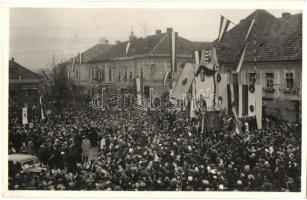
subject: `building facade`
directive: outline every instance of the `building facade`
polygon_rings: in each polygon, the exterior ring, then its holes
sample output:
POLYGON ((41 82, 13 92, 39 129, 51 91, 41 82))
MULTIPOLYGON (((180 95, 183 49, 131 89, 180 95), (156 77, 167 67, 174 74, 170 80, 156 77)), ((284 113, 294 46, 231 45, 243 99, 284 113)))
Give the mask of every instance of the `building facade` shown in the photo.
MULTIPOLYGON (((267 110, 276 99, 280 100, 284 102, 287 108, 286 112, 282 113, 282 117, 290 121, 298 121, 301 119, 302 77, 302 14, 291 15, 285 12, 279 19, 264 10, 257 10, 233 28, 226 33, 224 38, 217 50, 220 65, 229 75, 229 83, 233 83, 231 71, 236 67, 240 51, 244 46, 244 38, 250 25, 252 20, 255 19, 255 23, 250 36, 247 42, 247 49, 243 65, 238 77, 239 84, 245 84, 249 85, 254 83, 262 86, 263 111, 264 115, 269 114, 267 110)), ((213 44, 217 43, 214 40, 213 44)))
MULTIPOLYGON (((170 27, 164 34, 161 30, 157 30, 155 35, 151 35, 145 38, 137 38, 131 33, 128 41, 118 43, 107 51, 99 55, 91 60, 91 74, 90 79, 92 83, 91 95, 102 93, 102 90, 114 89, 124 91, 134 91, 136 78, 140 78, 142 87, 143 94, 147 97, 154 95, 165 96, 169 91, 169 85, 171 81, 170 77, 167 77, 167 73, 171 70, 169 39, 168 32, 173 31, 170 27), (167 78, 167 85, 164 85, 164 79, 167 78)), ((197 49, 203 49, 208 43, 193 42, 180 37, 178 37, 176 48, 177 53, 176 72, 175 78, 179 75, 182 70, 182 63, 186 62, 192 59, 192 52, 197 49)))
POLYGON ((9 102, 14 104, 18 104, 22 106, 26 104, 38 104, 39 102, 40 90, 41 78, 42 77, 37 74, 19 64, 12 58, 9 62, 9 102))
POLYGON ((91 64, 89 62, 91 59, 100 54, 104 52, 108 49, 112 47, 112 46, 108 41, 106 38, 101 38, 99 44, 97 44, 87 50, 83 52, 78 54, 79 55, 71 59, 66 63, 67 73, 68 77, 70 80, 75 86, 82 87, 81 90, 85 96, 89 93, 88 92, 87 88, 91 87, 91 83, 90 78, 91 74, 90 73, 91 64))

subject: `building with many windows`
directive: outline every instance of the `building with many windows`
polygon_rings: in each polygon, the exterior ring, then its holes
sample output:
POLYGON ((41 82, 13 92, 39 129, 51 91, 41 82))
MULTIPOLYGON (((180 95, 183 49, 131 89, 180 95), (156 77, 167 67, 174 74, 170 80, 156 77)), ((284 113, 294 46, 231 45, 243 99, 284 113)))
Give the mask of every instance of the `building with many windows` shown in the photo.
MULTIPOLYGON (((274 99, 280 99, 286 102, 290 109, 285 113, 283 117, 291 121, 295 121, 300 119, 302 90, 302 14, 291 15, 288 13, 283 13, 281 17, 277 18, 264 10, 257 10, 233 28, 226 33, 224 38, 217 50, 220 65, 226 71, 231 71, 236 67, 241 50, 244 46, 244 40, 252 20, 255 19, 255 24, 247 43, 247 49, 241 72, 239 74, 239 84, 246 84, 257 83, 262 85, 263 102, 264 114, 268 104, 272 103, 274 99)), ((232 83, 232 76, 229 76, 229 83, 232 83)), ((216 44, 215 40, 212 45, 216 44)))
MULTIPOLYGON (((163 83, 167 73, 171 69, 170 60, 170 44, 168 31, 169 33, 173 30, 169 28, 163 34, 161 30, 157 30, 156 33, 145 38, 138 38, 131 33, 128 41, 118 42, 111 48, 89 61, 91 64, 91 71, 90 79, 92 83, 91 94, 102 93, 102 90, 109 90, 114 89, 122 91, 135 91, 135 81, 138 76, 141 79, 142 91, 148 98, 150 91, 152 95, 166 95, 169 91, 169 85, 164 86, 163 83)), ((183 63, 192 59, 192 51, 202 49, 210 43, 202 42, 193 42, 178 36, 176 48, 177 54, 177 60, 176 71, 180 74, 182 67, 181 63, 183 63)))

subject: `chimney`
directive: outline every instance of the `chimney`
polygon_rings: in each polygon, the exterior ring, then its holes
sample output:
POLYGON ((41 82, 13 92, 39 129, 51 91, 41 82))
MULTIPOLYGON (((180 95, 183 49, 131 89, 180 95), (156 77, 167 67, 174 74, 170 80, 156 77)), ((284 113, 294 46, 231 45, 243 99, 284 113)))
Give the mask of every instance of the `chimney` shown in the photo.
POLYGON ((118 40, 114 43, 119 44, 120 44, 120 41, 118 40))
POLYGON ((283 18, 286 17, 290 16, 291 14, 288 12, 283 12, 282 15, 283 18))
POLYGON ((14 57, 12 57, 11 60, 12 61, 14 62, 14 57))
POLYGON ((159 29, 157 30, 156 31, 156 35, 161 35, 162 31, 159 29))
POLYGON ((167 33, 173 32, 173 28, 168 28, 166 29, 167 33))
POLYGON ((106 37, 101 37, 99 41, 100 44, 108 44, 109 42, 106 37))

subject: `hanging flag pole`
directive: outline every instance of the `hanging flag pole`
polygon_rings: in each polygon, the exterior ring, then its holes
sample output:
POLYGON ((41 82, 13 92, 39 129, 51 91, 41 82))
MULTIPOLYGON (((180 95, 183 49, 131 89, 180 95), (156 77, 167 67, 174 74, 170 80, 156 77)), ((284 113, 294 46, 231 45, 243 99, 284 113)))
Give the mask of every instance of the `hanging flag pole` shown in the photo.
POLYGON ((171 75, 170 91, 170 95, 171 97, 172 89, 173 88, 175 83, 174 82, 174 76, 176 71, 177 73, 177 68, 176 64, 177 64, 176 56, 177 52, 176 51, 178 36, 178 32, 175 32, 172 30, 168 32, 168 34, 170 42, 169 41, 170 47, 170 55, 171 71, 170 69, 171 75))
POLYGON ((236 68, 235 73, 239 73, 242 67, 244 60, 246 52, 248 42, 247 44, 247 41, 254 26, 255 21, 255 17, 254 17, 251 23, 248 31, 246 35, 245 40, 244 48, 241 50, 238 63, 236 68))

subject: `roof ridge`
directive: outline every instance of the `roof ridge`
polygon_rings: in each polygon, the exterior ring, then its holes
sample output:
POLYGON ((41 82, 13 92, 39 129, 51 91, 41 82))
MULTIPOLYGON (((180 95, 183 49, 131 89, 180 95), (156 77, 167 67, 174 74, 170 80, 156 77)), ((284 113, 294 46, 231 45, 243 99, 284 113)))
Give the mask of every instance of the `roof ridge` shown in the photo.
POLYGON ((165 33, 163 33, 163 37, 161 37, 161 38, 154 47, 148 54, 152 54, 159 46, 162 42, 162 41, 166 39, 167 34, 165 33))

